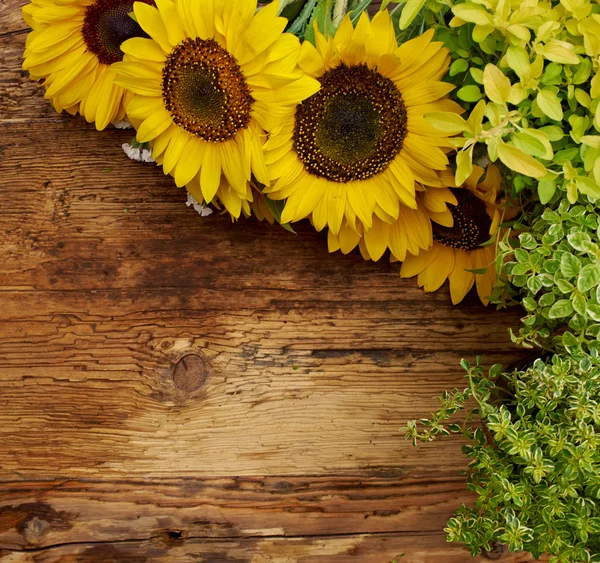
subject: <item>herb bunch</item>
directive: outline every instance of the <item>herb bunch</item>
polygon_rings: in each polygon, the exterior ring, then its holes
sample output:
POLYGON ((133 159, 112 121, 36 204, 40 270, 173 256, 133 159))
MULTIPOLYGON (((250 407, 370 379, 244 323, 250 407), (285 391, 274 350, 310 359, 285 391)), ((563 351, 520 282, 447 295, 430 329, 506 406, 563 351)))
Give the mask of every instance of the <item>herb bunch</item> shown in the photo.
MULTIPOLYGON (((525 2, 506 0, 429 1, 413 0, 426 8, 419 14, 408 14, 400 23, 406 27, 418 16, 437 26, 436 36, 450 49, 453 60, 449 73, 457 88, 456 96, 466 109, 465 117, 442 113, 430 115, 428 121, 437 128, 461 135, 456 141, 456 180, 458 184, 471 174, 473 159, 481 158, 482 153, 493 162, 500 160, 511 172, 507 183, 517 193, 525 189, 535 194, 543 204, 550 202, 557 190, 563 192, 571 203, 575 203, 580 192, 594 199, 600 198, 600 115, 597 110, 600 99, 600 78, 598 57, 600 53, 600 3, 589 0, 532 0, 525 2)), ((404 6, 403 13, 412 5, 410 0, 404 6)))
POLYGON ((512 335, 514 342, 526 347, 536 346, 547 349, 560 345, 569 353, 580 350, 600 349, 600 224, 597 207, 581 196, 577 204, 571 205, 567 199, 562 199, 557 205, 546 207, 540 216, 533 218, 529 229, 519 235, 516 249, 514 239, 505 238, 499 245, 498 265, 509 281, 511 286, 518 291, 516 301, 522 304, 526 313, 522 320, 522 325, 518 335, 512 335))
POLYGON ((462 360, 469 386, 440 396, 441 408, 426 419, 409 421, 406 436, 414 441, 431 442, 437 435, 460 434, 469 441, 463 452, 471 459, 467 473, 468 488, 479 496, 473 507, 461 506, 449 521, 446 530, 448 541, 465 543, 473 555, 492 549, 495 543, 506 544, 511 551, 530 551, 536 558, 545 553, 551 555, 551 563, 575 563, 600 561, 600 397, 600 360, 597 350, 593 349, 590 354, 579 352, 573 355, 557 354, 546 360, 539 359, 528 369, 506 373, 496 364, 485 374, 479 357, 474 367, 462 360), (450 419, 461 410, 464 416, 462 424, 451 423, 450 419))

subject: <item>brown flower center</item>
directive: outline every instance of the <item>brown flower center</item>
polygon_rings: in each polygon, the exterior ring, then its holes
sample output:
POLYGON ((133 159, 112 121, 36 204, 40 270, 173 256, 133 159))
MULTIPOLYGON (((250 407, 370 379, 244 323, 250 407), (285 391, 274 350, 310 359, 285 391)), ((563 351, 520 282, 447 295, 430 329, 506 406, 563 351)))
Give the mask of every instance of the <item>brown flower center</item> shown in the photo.
POLYGON ((454 220, 454 227, 446 227, 433 223, 433 236, 434 240, 448 247, 456 249, 473 250, 485 243, 490 237, 490 228, 493 222, 487 212, 485 203, 467 189, 456 189, 452 190, 458 201, 456 206, 449 204, 448 206, 454 220))
POLYGON ((162 93, 165 105, 171 114, 175 123, 194 135, 211 142, 223 142, 233 138, 238 131, 248 126, 254 101, 245 78, 235 58, 212 39, 192 39, 188 38, 178 45, 167 58, 163 71, 162 93))
POLYGON ((346 182, 368 179, 385 170, 400 151, 407 133, 407 114, 401 94, 392 81, 364 64, 349 66, 343 64, 326 72, 319 79, 322 85, 321 90, 297 106, 295 119, 294 148, 307 170, 313 175, 337 182, 346 182))
MULTIPOLYGON (((84 40, 88 48, 98 59, 100 63, 108 65, 123 60, 123 53, 120 48, 121 44, 128 39, 135 37, 149 37, 129 14, 133 11, 133 0, 98 0, 87 7, 82 30, 84 40)), ((141 0, 146 3, 153 4, 152 0, 141 0)))

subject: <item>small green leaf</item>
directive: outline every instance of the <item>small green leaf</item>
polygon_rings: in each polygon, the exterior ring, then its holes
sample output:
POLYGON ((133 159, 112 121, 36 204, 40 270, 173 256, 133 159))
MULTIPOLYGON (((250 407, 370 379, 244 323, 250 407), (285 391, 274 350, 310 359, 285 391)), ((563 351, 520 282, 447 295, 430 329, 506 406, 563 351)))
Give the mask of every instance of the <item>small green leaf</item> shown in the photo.
POLYGON ((573 313, 573 308, 572 304, 570 300, 563 299, 556 302, 550 309, 548 313, 548 318, 554 319, 563 318, 569 316, 573 313))
POLYGON ((564 253, 561 259, 560 265, 561 273, 568 278, 574 278, 578 276, 581 269, 581 261, 575 255, 568 253, 564 253))
POLYGON ((548 180, 540 180, 538 183, 538 194, 541 203, 545 205, 551 200, 554 195, 556 191, 557 183, 557 179, 550 179, 548 180))
POLYGON ((466 102, 472 103, 476 102, 482 98, 482 93, 479 87, 475 85, 470 85, 460 88, 456 94, 458 98, 466 102))
POLYGON ((424 119, 428 124, 442 132, 453 135, 461 133, 467 129, 467 123, 460 115, 450 112, 433 112, 424 115, 424 119))
POLYGON ((502 142, 498 144, 498 155, 503 164, 515 171, 530 177, 540 178, 546 175, 546 168, 533 157, 525 153, 517 147, 502 142))
POLYGON ((577 289, 581 292, 587 292, 600 284, 600 262, 594 262, 583 267, 579 273, 577 284, 577 289))
POLYGON ((457 59, 451 64, 449 71, 449 76, 453 77, 458 74, 462 73, 468 70, 468 64, 467 60, 463 59, 457 59))
POLYGON ((555 121, 561 121, 563 118, 563 112, 559 98, 554 92, 548 89, 544 89, 539 92, 536 98, 537 103, 543 113, 555 121))
POLYGON ((576 250, 581 251, 585 251, 586 245, 591 242, 590 234, 582 232, 571 233, 571 234, 567 235, 567 239, 570 245, 576 250))
POLYGON ((600 305, 592 304, 588 304, 587 307, 587 313, 594 321, 599 322, 600 322, 600 305))
POLYGON ((577 176, 574 180, 578 190, 582 193, 594 199, 600 199, 600 186, 592 179, 587 177, 581 176, 577 176))
POLYGON ((509 98, 511 87, 511 82, 499 68, 492 64, 487 64, 484 70, 482 80, 487 97, 493 102, 499 104, 505 104, 509 98))

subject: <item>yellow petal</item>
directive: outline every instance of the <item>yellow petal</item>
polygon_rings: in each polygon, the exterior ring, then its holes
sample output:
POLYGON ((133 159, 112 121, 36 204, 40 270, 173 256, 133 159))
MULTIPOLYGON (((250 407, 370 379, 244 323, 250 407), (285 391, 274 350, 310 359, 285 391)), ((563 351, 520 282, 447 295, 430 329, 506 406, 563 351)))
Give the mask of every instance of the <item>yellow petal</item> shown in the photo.
POLYGON ((283 32, 287 24, 287 19, 278 17, 279 2, 273 2, 261 9, 243 32, 240 42, 234 53, 239 64, 243 65, 260 54, 273 45, 283 32))
POLYGON ((159 81, 152 79, 142 79, 129 77, 118 75, 115 81, 116 84, 136 94, 149 97, 162 97, 162 87, 159 81))
POLYGON ((232 188, 242 194, 246 192, 247 182, 250 178, 250 169, 245 170, 241 153, 239 149, 236 145, 235 141, 228 141, 219 144, 223 172, 232 188))
POLYGON ((115 75, 110 68, 105 74, 102 84, 96 84, 94 87, 99 89, 99 101, 96 114, 96 128, 100 131, 106 128, 108 124, 115 120, 120 107, 121 100, 123 95, 123 89, 114 83, 115 75))
POLYGON ((189 183, 198 173, 202 164, 204 155, 204 149, 207 143, 191 135, 190 138, 183 151, 176 165, 174 177, 176 185, 182 187, 189 183))
POLYGON ((81 39, 81 24, 77 21, 68 21, 54 24, 40 31, 27 46, 27 49, 32 52, 43 52, 55 45, 59 44, 69 38, 74 34, 81 39))
POLYGON ((315 78, 323 74, 324 68, 324 62, 320 54, 314 46, 308 41, 304 41, 301 48, 298 63, 304 72, 315 78))
POLYGON ((147 117, 140 126, 137 132, 137 140, 141 143, 151 141, 170 126, 173 122, 171 115, 165 108, 159 108, 159 109, 147 117))
POLYGON ((489 302, 489 296, 491 295, 495 278, 495 267, 493 253, 490 249, 492 247, 485 247, 471 251, 471 258, 474 269, 487 269, 486 273, 482 274, 475 274, 475 281, 478 295, 483 304, 487 305, 489 302))
POLYGON ((141 2, 135 2, 133 6, 136 18, 139 24, 142 28, 161 48, 166 53, 170 53, 173 47, 169 40, 167 30, 161 18, 157 8, 141 2))
POLYGON ((164 62, 166 59, 166 54, 156 42, 150 39, 138 37, 134 37, 129 39, 122 43, 120 48, 123 52, 136 58, 136 59, 147 60, 155 62, 164 62))
POLYGON ((438 290, 443 284, 451 273, 454 267, 454 253, 453 249, 440 245, 436 258, 427 268, 424 273, 424 283, 423 287, 426 292, 433 292, 438 290))
POLYGON ((347 185, 347 195, 349 203, 356 214, 367 228, 372 227, 372 218, 375 207, 375 200, 369 192, 360 182, 354 182, 347 185))
POLYGON ((343 254, 349 254, 353 250, 354 250, 361 240, 362 236, 349 226, 345 226, 340 230, 339 239, 340 244, 340 248, 343 254))
POLYGON ((190 139, 191 135, 183 129, 177 126, 171 127, 173 131, 169 144, 166 150, 163 165, 163 170, 165 174, 170 174, 175 167, 185 147, 190 139))
MULTIPOLYGON (((327 198, 328 220, 329 228, 335 233, 339 232, 342 222, 347 203, 347 196, 345 187, 336 183, 328 182, 327 191, 327 198)), ((321 180, 321 183, 327 181, 321 180)))
POLYGON ((213 144, 207 143, 202 164, 200 180, 202 192, 207 203, 212 201, 218 189, 220 184, 222 168, 221 167, 221 155, 219 149, 213 144))
POLYGON ((179 44, 186 37, 183 29, 179 22, 179 20, 175 5, 171 0, 154 0, 160 14, 163 23, 166 29, 169 43, 174 46, 179 44))
POLYGON ((416 81, 415 85, 412 86, 402 92, 402 97, 406 105, 419 104, 424 104, 436 101, 445 96, 455 88, 455 86, 451 84, 443 82, 438 82, 430 81, 422 83, 416 81))
POLYGON ((397 46, 396 36, 388 10, 378 11, 371 21, 372 32, 367 43, 367 52, 375 59, 394 50, 397 46))
POLYGON ((364 240, 368 253, 373 261, 377 261, 382 257, 388 246, 388 243, 392 227, 390 224, 380 220, 379 218, 374 218, 372 227, 364 231, 364 240))
MULTIPOLYGON (((226 29, 227 50, 235 55, 237 52, 237 45, 244 33, 250 26, 257 7, 257 0, 237 0, 233 1, 229 0, 225 4, 223 15, 223 23, 226 29)), ((278 2, 273 2, 275 9, 278 10, 278 2)), ((263 35, 268 33, 268 29, 262 29, 263 35)))
POLYGON ((71 66, 61 71, 56 74, 54 80, 46 92, 45 97, 50 98, 55 96, 77 79, 84 76, 88 73, 94 70, 97 64, 92 58, 84 57, 71 66))
POLYGON ((400 277, 405 278, 412 277, 419 274, 424 271, 428 266, 434 262, 439 251, 440 244, 435 244, 431 249, 421 252, 417 255, 408 254, 402 265, 400 272, 400 277))
POLYGON ((473 286, 475 279, 475 275, 468 271, 473 268, 468 252, 464 250, 455 250, 454 256, 455 262, 453 270, 449 277, 451 301, 455 305, 461 302, 473 286))
POLYGON ((138 95, 131 100, 127 106, 127 112, 130 118, 138 120, 143 120, 151 114, 152 114, 165 106, 162 98, 156 97, 150 97, 138 95))

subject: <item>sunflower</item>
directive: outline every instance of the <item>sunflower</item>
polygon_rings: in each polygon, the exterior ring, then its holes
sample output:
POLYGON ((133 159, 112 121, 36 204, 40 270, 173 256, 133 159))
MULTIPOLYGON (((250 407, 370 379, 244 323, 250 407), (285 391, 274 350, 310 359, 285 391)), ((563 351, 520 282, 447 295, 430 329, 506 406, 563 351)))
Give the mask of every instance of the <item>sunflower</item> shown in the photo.
POLYGON ((282 216, 283 222, 296 221, 312 215, 313 225, 319 230, 327 226, 334 235, 339 234, 344 223, 357 232, 356 219, 367 229, 372 229, 377 216, 387 222, 396 222, 403 208, 417 209, 415 181, 425 186, 440 186, 437 170, 444 170, 448 163, 445 152, 450 145, 448 138, 425 122, 423 114, 439 111, 461 112, 460 106, 445 97, 455 86, 440 81, 447 69, 450 59, 448 51, 440 42, 432 42, 432 30, 398 47, 390 13, 382 10, 371 20, 363 13, 355 29, 349 16, 344 19, 333 38, 325 38, 316 28, 316 47, 307 41, 303 43, 299 63, 301 68, 321 82, 321 90, 298 106, 294 115, 289 117, 270 137, 265 147, 270 176, 273 183, 266 191, 272 199, 287 199, 282 216))
POLYGON ((132 10, 133 0, 34 0, 22 8, 23 17, 33 30, 28 36, 24 56, 23 68, 29 71, 32 78, 44 80, 45 96, 59 113, 65 110, 72 114, 81 113, 89 123, 95 122, 97 130, 102 130, 111 122, 123 119, 125 115, 126 91, 114 82, 116 75, 110 68, 111 64, 122 60, 123 56, 120 46, 124 40, 134 37, 147 37, 141 28, 129 15, 132 10))
POLYGON ((296 105, 319 90, 319 82, 303 73, 297 66, 300 49, 299 38, 284 32, 287 20, 278 16, 279 2, 274 2, 257 12, 257 0, 156 0, 157 8, 137 2, 133 5, 136 19, 149 37, 129 39, 121 47, 126 54, 124 60, 110 67, 119 74, 117 83, 136 95, 127 106, 127 113, 136 127, 138 141, 151 143, 154 157, 163 167, 165 174, 171 174, 179 187, 185 186, 196 199, 210 203, 216 197, 235 219, 249 209, 254 197, 250 182, 252 175, 263 184, 270 183, 262 149, 268 133, 293 112, 296 105))
POLYGON ((451 300, 455 304, 460 303, 475 283, 480 300, 487 305, 496 280, 495 253, 495 244, 481 246, 497 234, 503 213, 503 206, 497 199, 501 181, 500 173, 494 165, 488 165, 484 181, 479 182, 485 171, 476 165, 472 174, 466 181, 463 189, 451 189, 458 203, 449 206, 454 220, 452 226, 436 225, 433 229, 433 244, 431 248, 416 255, 408 254, 402 265, 400 273, 401 277, 410 277, 418 275, 418 284, 427 292, 435 291, 441 287, 447 278, 449 280, 451 300), (486 272, 476 274, 472 270, 481 270, 486 272))

